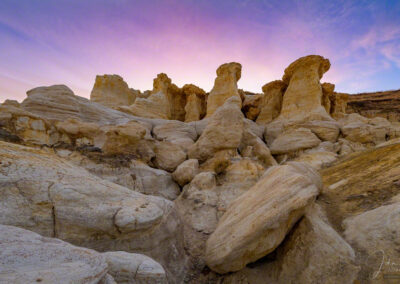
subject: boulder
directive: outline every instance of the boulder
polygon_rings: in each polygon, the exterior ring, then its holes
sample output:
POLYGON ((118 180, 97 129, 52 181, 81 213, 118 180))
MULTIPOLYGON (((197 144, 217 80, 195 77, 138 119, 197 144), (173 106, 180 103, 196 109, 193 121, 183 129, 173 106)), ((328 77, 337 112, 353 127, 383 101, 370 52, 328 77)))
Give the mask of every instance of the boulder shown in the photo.
POLYGON ((242 109, 245 115, 245 117, 251 120, 255 120, 258 116, 260 112, 261 103, 263 100, 263 94, 253 94, 249 95, 245 95, 245 98, 243 102, 242 109))
POLYGON ((165 170, 169 172, 173 172, 176 168, 178 166, 186 160, 187 155, 180 146, 167 141, 161 141, 156 144, 154 149, 155 157, 152 161, 156 167, 165 170))
POLYGON ((199 170, 199 164, 198 160, 194 159, 190 159, 185 161, 177 167, 177 169, 173 172, 172 176, 177 183, 181 186, 183 186, 188 183, 192 181, 192 180, 197 174, 199 170))
POLYGON ((237 149, 242 139, 243 127, 243 115, 239 106, 240 104, 239 98, 234 97, 227 100, 225 104, 220 108, 214 114, 199 138, 194 145, 190 147, 188 154, 190 159, 197 159, 200 161, 204 161, 212 157, 217 152, 221 150, 232 149, 237 149))
POLYGON ((165 140, 180 146, 186 151, 193 145, 196 140, 198 136, 196 131, 194 127, 186 123, 178 121, 169 121, 158 125, 153 128, 152 132, 155 138, 161 141, 165 140))
POLYGON ((232 63, 227 63, 220 66, 219 67, 216 72, 218 77, 215 80, 213 89, 211 90, 207 100, 207 112, 206 116, 208 117, 212 116, 217 109, 225 103, 225 101, 231 97, 236 97, 235 104, 241 109, 242 102, 237 86, 237 82, 241 76, 241 64, 234 62, 230 62, 232 63))
POLYGON ((232 202, 223 216, 218 222, 218 226, 207 241, 205 257, 208 266, 213 270, 219 273, 225 273, 240 270, 248 264, 261 258, 276 249, 296 222, 304 215, 306 207, 314 201, 322 185, 319 175, 309 166, 299 163, 292 163, 287 165, 270 167, 255 185, 232 202))
POLYGON ((288 130, 279 135, 273 142, 270 146, 271 154, 282 154, 289 153, 309 148, 315 147, 319 145, 321 141, 312 131, 306 128, 297 128, 299 129, 288 130))
POLYGON ((93 250, 77 247, 57 239, 43 237, 33 232, 12 226, 0 225, 0 283, 100 283, 108 278, 107 276, 108 266, 104 256, 93 250))
POLYGON ((103 252, 102 254, 108 264, 108 272, 118 283, 135 284, 159 284, 168 283, 165 272, 162 266, 151 258, 141 254, 129 253, 122 251, 103 252))
POLYGON ((114 108, 122 106, 128 106, 134 103, 136 96, 136 92, 132 89, 129 88, 127 83, 118 75, 97 75, 95 81, 93 88, 90 95, 90 100, 110 108, 114 108))
POLYGON ((0 186, 0 223, 22 227, 50 237, 56 237, 74 244, 95 249, 99 251, 116 250, 122 250, 146 253, 164 265, 168 273, 172 273, 174 279, 179 280, 185 269, 185 259, 180 234, 180 220, 176 213, 173 203, 163 198, 144 195, 100 178, 89 173, 83 168, 74 165, 60 158, 51 151, 39 150, 0 141, 0 174, 2 186, 0 186))
POLYGON ((108 124, 113 124, 124 123, 134 118, 132 116, 90 101, 84 98, 77 96, 65 85, 54 85, 47 87, 40 87, 32 89, 27 92, 28 97, 21 103, 21 108, 39 116, 45 119, 63 121, 71 118, 85 122, 93 122, 101 125, 108 124))

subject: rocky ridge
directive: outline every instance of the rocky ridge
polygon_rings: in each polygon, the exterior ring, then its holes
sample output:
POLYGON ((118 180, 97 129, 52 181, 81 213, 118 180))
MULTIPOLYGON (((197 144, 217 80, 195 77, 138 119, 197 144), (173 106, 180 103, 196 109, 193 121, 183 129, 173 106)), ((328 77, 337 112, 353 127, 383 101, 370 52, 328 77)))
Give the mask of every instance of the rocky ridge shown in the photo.
POLYGON ((179 89, 165 73, 158 74, 151 91, 142 92, 132 89, 117 75, 97 76, 90 100, 76 96, 68 87, 61 85, 36 88, 27 92, 27 98, 21 103, 7 100, 0 106, 0 247, 8 248, 0 251, 0 282, 24 283, 37 281, 71 283, 256 283, 365 283, 383 283, 390 266, 376 273, 380 263, 376 252, 383 251, 392 259, 400 259, 396 237, 400 189, 397 171, 400 138, 400 125, 380 116, 346 113, 351 100, 348 95, 334 92, 334 84, 319 82, 330 67, 329 60, 315 54, 297 59, 285 69, 282 79, 265 84, 258 95, 238 89, 242 66, 234 61, 218 67, 214 86, 209 93, 189 83, 179 89), (80 268, 73 276, 70 269, 80 264, 80 268))

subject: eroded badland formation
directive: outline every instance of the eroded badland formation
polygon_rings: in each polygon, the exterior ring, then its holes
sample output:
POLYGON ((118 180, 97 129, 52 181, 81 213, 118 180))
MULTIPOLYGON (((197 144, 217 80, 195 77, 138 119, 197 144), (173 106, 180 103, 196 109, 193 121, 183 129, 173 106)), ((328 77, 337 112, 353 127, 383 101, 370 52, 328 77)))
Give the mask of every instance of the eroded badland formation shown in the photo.
POLYGON ((298 59, 285 69, 282 79, 265 84, 258 95, 238 89, 242 66, 238 63, 223 64, 218 68, 214 86, 209 93, 194 85, 176 86, 163 72, 154 79, 153 90, 144 92, 133 89, 118 75, 97 76, 89 100, 76 96, 66 85, 32 88, 23 102, 5 101, 0 107, 0 241, 0 283, 334 283, 387 283, 386 275, 400 274, 400 151, 399 94, 390 92, 352 96, 335 92, 333 84, 320 82, 330 67, 329 59, 313 55, 298 59))

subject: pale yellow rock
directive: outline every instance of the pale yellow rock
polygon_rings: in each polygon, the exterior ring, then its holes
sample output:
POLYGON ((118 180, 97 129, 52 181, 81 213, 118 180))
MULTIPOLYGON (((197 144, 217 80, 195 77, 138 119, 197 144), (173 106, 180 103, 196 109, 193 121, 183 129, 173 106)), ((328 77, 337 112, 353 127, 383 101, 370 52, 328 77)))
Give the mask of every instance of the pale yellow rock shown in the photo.
POLYGON ((114 108, 122 106, 128 106, 134 103, 136 96, 136 92, 132 89, 129 88, 127 83, 118 75, 97 75, 95 81, 93 88, 90 95, 90 100, 97 103, 101 104, 107 107, 114 108))
POLYGON ((215 153, 212 158, 209 158, 208 160, 201 164, 200 170, 202 171, 211 172, 218 174, 222 173, 231 163, 232 159, 236 158, 238 155, 236 149, 229 149, 227 150, 222 150, 215 153))
POLYGON ((206 116, 209 117, 214 114, 219 107, 223 105, 228 98, 233 97, 239 98, 235 102, 239 108, 241 108, 242 102, 237 86, 237 82, 241 76, 241 70, 242 66, 238 63, 232 62, 221 65, 216 71, 217 77, 215 80, 213 89, 211 90, 207 100, 207 112, 206 116))
POLYGON ((307 206, 313 202, 318 194, 321 186, 320 177, 311 167, 300 163, 287 165, 271 167, 255 185, 231 203, 225 214, 219 221, 218 226, 207 241, 205 254, 207 265, 213 270, 219 273, 225 273, 239 270, 251 263, 273 251, 283 240, 292 227, 303 215, 307 206))
POLYGON ((198 174, 199 170, 199 165, 198 160, 194 159, 190 159, 185 161, 176 168, 172 175, 173 179, 181 186, 183 186, 188 183, 192 181, 193 178, 198 174))
POLYGON ((171 80, 165 73, 160 73, 154 80, 153 85, 153 89, 150 95, 146 98, 137 98, 134 104, 128 107, 121 108, 121 110, 140 117, 151 118, 171 119, 185 121, 185 114, 186 96, 171 80))
POLYGON ((311 166, 317 170, 319 170, 331 164, 337 160, 338 159, 338 155, 334 153, 325 151, 317 151, 319 152, 306 153, 302 154, 298 157, 294 161, 305 163, 311 166))
POLYGON ((155 156, 153 162, 156 166, 158 168, 165 170, 169 172, 173 172, 180 164, 186 160, 187 155, 180 146, 167 141, 161 141, 156 143, 154 148, 155 156))
POLYGON ((186 123, 174 120, 175 121, 168 121, 164 123, 157 125, 152 129, 152 134, 157 140, 164 141, 164 140, 180 146, 186 151, 195 143, 194 141, 196 140, 198 135, 194 127, 186 123))
POLYGON ((188 154, 190 158, 198 159, 201 162, 210 158, 217 152, 221 150, 234 149, 238 148, 242 139, 243 127, 243 114, 239 106, 241 102, 238 97, 232 97, 227 100, 224 105, 217 110, 213 116, 198 140, 196 142, 189 150, 188 154))
POLYGON ((335 119, 338 119, 342 117, 346 114, 347 103, 349 99, 349 95, 348 94, 340 93, 334 93, 331 98, 331 108, 330 112, 331 116, 335 119))
POLYGON ((69 119, 65 121, 56 122, 55 125, 59 132, 66 135, 73 145, 78 145, 79 141, 85 138, 88 140, 91 145, 99 146, 102 142, 97 142, 97 139, 102 140, 104 133, 104 131, 101 126, 95 123, 86 122, 82 122, 78 120, 74 119, 69 119))
POLYGON ((288 130, 279 135, 273 142, 270 147, 271 154, 283 154, 293 152, 304 149, 316 147, 320 144, 321 140, 310 130, 306 128, 297 128, 299 129, 288 130))
POLYGON ((279 116, 282 106, 283 94, 287 86, 283 81, 278 80, 265 84, 262 88, 264 94, 263 99, 260 105, 260 113, 257 118, 257 123, 265 124, 270 122, 279 116))
POLYGON ((187 84, 182 87, 182 92, 186 95, 185 116, 185 122, 197 121, 201 119, 205 116, 206 112, 206 108, 207 96, 204 90, 192 84, 187 84))

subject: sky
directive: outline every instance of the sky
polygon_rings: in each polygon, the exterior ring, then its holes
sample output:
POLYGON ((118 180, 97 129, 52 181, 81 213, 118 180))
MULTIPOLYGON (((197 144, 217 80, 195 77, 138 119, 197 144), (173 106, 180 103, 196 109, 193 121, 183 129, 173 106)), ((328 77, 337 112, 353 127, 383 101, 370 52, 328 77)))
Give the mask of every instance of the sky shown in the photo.
POLYGON ((336 91, 351 93, 396 89, 400 89, 400 0, 385 1, 295 0, 266 1, 262 0, 111 0, 0 0, 0 101, 7 99, 23 100, 26 96, 26 91, 35 87, 65 83, 77 95, 89 98, 97 74, 120 74, 131 88, 143 90, 152 89, 153 77, 164 71, 178 87, 190 82, 208 91, 212 88, 218 65, 234 61, 242 64, 242 77, 238 83, 239 88, 259 93, 264 83, 281 78, 286 67, 299 57, 311 54, 318 54, 330 59, 331 67, 321 81, 335 83, 336 91))

